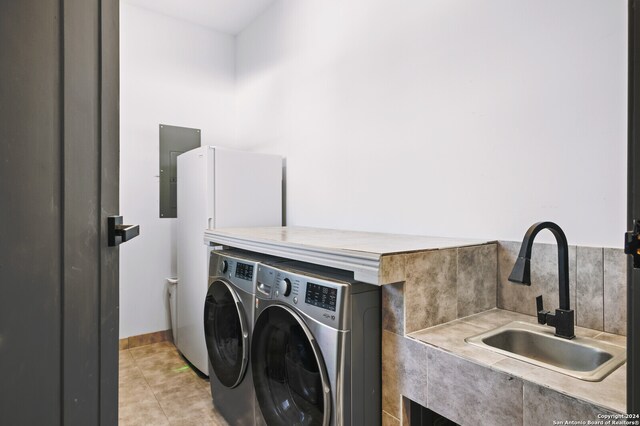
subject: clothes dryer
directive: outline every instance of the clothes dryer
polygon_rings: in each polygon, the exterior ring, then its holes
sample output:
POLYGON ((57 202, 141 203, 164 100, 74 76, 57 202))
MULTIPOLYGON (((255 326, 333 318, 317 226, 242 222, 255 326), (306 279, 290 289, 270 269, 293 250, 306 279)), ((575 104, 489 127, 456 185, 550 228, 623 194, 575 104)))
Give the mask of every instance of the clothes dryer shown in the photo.
POLYGON ((254 318, 256 276, 260 257, 230 250, 214 251, 210 251, 209 274, 209 285, 204 304, 204 332, 209 364, 209 374, 213 404, 230 425, 253 425, 255 400, 250 362, 250 341, 254 318))
POLYGON ((380 287, 354 281, 351 275, 341 271, 294 262, 278 265, 258 265, 254 323, 251 352, 251 367, 256 397, 256 424, 274 426, 305 425, 381 425, 381 348, 380 287))

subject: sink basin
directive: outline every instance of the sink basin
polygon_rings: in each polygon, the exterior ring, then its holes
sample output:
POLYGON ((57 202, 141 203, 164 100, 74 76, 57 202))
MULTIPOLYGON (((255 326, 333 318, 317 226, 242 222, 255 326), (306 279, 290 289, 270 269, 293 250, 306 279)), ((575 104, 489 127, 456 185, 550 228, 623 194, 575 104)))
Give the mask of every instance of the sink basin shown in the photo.
POLYGON ((552 328, 517 321, 466 339, 466 342, 510 357, 587 381, 600 381, 626 361, 626 348, 593 339, 583 337, 579 337, 569 340, 555 336, 552 328))

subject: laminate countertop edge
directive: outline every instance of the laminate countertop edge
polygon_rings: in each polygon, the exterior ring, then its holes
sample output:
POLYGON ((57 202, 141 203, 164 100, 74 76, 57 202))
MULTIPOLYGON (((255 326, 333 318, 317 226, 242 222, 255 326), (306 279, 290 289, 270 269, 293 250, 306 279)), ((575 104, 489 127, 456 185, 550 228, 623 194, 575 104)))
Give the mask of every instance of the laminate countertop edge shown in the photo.
MULTIPOLYGON (((285 227, 267 227, 263 228, 227 228, 204 231, 204 243, 209 246, 225 246, 345 270, 353 272, 354 279, 367 283, 379 285, 389 284, 399 280, 388 278, 396 275, 382 269, 390 259, 418 252, 451 249, 495 243, 495 241, 481 240, 370 233, 313 228, 285 227)), ((394 262, 390 261, 388 266, 392 268, 394 262)))

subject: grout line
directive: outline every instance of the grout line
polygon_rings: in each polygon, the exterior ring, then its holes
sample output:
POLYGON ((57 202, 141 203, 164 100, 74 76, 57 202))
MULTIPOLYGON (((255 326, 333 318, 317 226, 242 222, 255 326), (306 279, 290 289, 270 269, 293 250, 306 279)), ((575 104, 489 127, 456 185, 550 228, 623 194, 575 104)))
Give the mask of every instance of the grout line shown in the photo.
POLYGON ((455 304, 456 302, 455 309, 455 318, 458 319, 459 311, 458 312, 459 302, 459 293, 460 295, 459 286, 459 264, 460 248, 456 248, 456 291, 455 304))
POLYGON ((402 322, 401 331, 403 335, 409 334, 407 332, 407 310, 406 308, 407 304, 405 300, 405 298, 407 286, 406 273, 405 275, 405 280, 402 285, 401 298, 402 296, 402 322))
POLYGON ((579 246, 575 246, 575 250, 576 262, 575 266, 576 268, 574 272, 574 279, 575 285, 573 290, 574 292, 574 298, 575 302, 574 311, 574 325, 579 327, 580 321, 580 313, 578 301, 578 288, 581 287, 578 274, 579 266, 579 261, 580 257, 579 252, 579 246))
MULTIPOLYGON (((130 354, 131 355, 145 382, 149 388, 165 417, 170 425, 176 424, 169 419, 167 413, 163 404, 158 398, 158 392, 156 392, 155 387, 150 384, 144 372, 138 367, 137 358, 130 354)), ((189 368, 189 374, 197 380, 193 389, 201 392, 199 380, 201 380, 197 375, 193 369, 189 368)), ((182 359, 176 349, 173 345, 168 352, 177 356, 182 359)), ((210 401, 210 397, 205 389, 204 394, 206 399, 210 401)), ((149 353, 148 356, 154 355, 156 353, 149 353)), ((158 342, 154 344, 161 344, 165 342, 158 342)))
POLYGON ((496 270, 495 268, 496 274, 496 285, 495 304, 495 308, 499 308, 499 298, 500 278, 499 280, 500 274, 500 263, 499 259, 500 251, 500 243, 499 241, 495 243, 496 249, 496 270))
POLYGON ((132 357, 136 367, 139 371, 143 379, 154 397, 155 400, 162 412, 166 419, 168 424, 172 424, 168 417, 161 403, 158 399, 157 396, 152 387, 148 381, 146 376, 144 372, 138 367, 138 363, 136 357, 135 357, 131 354, 132 357))
MULTIPOLYGON (((387 411, 383 410, 382 409, 383 417, 386 413, 386 415, 393 418, 394 419, 399 421, 402 426, 402 424, 401 419, 399 419, 387 411)), ((402 407, 400 407, 401 411, 401 418, 402 416, 402 407)), ((402 394, 401 397, 401 404, 403 403, 402 398, 402 394)))
POLYGON ((603 293, 602 300, 602 326, 603 332, 606 331, 605 322, 605 258, 604 251, 605 253, 605 248, 601 248, 602 262, 602 295, 603 293))
POLYGON ((522 419, 523 425, 525 422, 525 411, 527 406, 526 402, 525 391, 525 381, 524 379, 520 379, 522 380, 522 419))

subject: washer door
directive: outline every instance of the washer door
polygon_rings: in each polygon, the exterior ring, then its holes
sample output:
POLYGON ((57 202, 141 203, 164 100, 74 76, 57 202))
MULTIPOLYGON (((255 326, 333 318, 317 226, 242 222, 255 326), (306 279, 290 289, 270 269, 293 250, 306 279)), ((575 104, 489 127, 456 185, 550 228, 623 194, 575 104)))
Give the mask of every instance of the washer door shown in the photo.
POLYGON ((257 400, 266 423, 270 426, 311 425, 328 425, 330 420, 330 388, 323 360, 314 338, 308 328, 299 316, 290 309, 281 305, 272 305, 261 313, 255 323, 252 341, 252 371, 257 400))
POLYGON ((210 286, 205 300, 204 315, 204 325, 206 344, 210 363, 214 374, 223 385, 232 388, 238 385, 242 380, 246 370, 249 358, 249 336, 244 309, 236 292, 229 283, 223 280, 217 279, 210 286))

